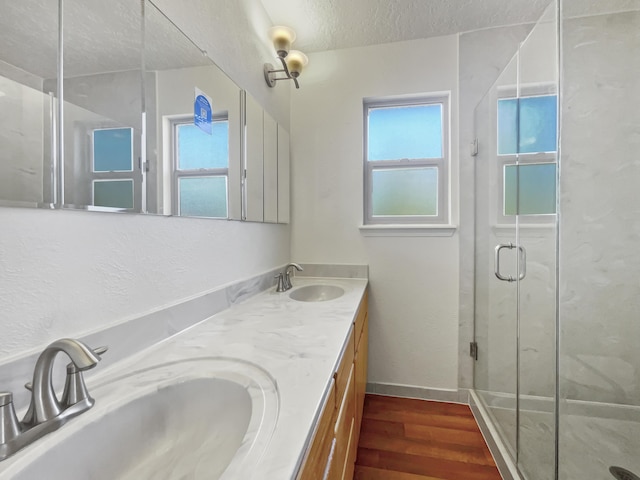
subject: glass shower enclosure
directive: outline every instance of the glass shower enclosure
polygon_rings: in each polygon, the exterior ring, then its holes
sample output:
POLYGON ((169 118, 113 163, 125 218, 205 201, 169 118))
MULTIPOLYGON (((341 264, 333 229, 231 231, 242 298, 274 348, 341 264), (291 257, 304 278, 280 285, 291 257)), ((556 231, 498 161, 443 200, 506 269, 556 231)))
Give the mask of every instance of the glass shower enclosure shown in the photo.
POLYGON ((640 242, 640 40, 640 2, 583 2, 579 0, 554 0, 474 111, 477 151, 475 158, 475 340, 478 352, 474 370, 474 392, 512 465, 512 476, 527 480, 640 479, 640 303, 640 257, 635 249, 640 242))
POLYGON ((475 110, 475 118, 478 152, 475 158, 476 192, 475 336, 478 347, 478 359, 475 366, 475 390, 485 405, 511 456, 521 472, 531 480, 552 478, 555 458, 554 434, 556 245, 557 110, 558 91, 556 10, 552 4, 521 45, 515 55, 475 110), (535 459, 529 454, 535 449, 535 459))

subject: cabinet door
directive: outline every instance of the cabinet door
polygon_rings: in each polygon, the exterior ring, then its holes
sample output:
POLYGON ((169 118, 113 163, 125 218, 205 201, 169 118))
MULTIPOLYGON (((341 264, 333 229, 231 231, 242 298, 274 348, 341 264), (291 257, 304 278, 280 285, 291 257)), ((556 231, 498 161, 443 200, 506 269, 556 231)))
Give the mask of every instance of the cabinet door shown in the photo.
POLYGON ((244 188, 243 203, 244 220, 260 222, 264 221, 264 170, 263 151, 264 147, 263 130, 263 110, 254 98, 246 93, 245 100, 245 134, 244 143, 245 147, 244 158, 244 188))
POLYGON ((328 463, 331 459, 331 451, 335 452, 334 424, 335 414, 335 385, 332 381, 329 394, 324 405, 308 450, 299 474, 296 480, 318 480, 323 478, 328 467, 328 463))
POLYGON ((355 367, 356 412, 355 437, 357 442, 359 438, 363 412, 366 388, 368 363, 368 319, 366 316, 361 337, 358 344, 358 350, 356 354, 354 363, 355 367))
POLYGON ((329 478, 343 479, 346 472, 352 470, 349 464, 355 462, 354 456, 350 454, 353 439, 355 411, 355 374, 353 364, 351 364, 350 372, 340 407, 335 427, 336 447, 336 454, 333 460, 336 467, 332 469, 335 474, 329 478))
POLYGON ((280 125, 278 125, 278 164, 277 168, 278 174, 278 223, 289 223, 290 219, 290 140, 289 133, 280 125))
POLYGON ((273 223, 278 223, 278 126, 275 120, 266 112, 264 112, 264 126, 263 130, 264 136, 264 222, 273 223))

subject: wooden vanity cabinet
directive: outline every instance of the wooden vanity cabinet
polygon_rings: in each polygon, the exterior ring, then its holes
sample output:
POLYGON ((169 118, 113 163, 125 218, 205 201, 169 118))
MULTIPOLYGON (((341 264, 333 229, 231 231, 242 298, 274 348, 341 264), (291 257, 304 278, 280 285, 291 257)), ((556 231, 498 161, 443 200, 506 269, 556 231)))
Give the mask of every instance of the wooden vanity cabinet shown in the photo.
POLYGON ((349 480, 353 479, 365 394, 367 369, 368 337, 367 293, 365 293, 356 315, 346 344, 331 383, 330 390, 314 429, 313 437, 306 452, 304 461, 297 477, 298 480, 349 480))

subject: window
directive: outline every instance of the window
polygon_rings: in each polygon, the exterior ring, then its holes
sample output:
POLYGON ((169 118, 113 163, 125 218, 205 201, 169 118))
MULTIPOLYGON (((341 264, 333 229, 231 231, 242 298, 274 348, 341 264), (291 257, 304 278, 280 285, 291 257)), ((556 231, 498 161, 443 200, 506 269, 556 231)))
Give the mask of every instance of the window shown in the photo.
POLYGON ((174 179, 173 183, 174 195, 174 210, 178 215, 217 218, 228 218, 228 181, 229 151, 228 144, 229 132, 228 117, 213 119, 211 135, 207 134, 192 123, 176 121, 173 125, 174 163, 174 179))
POLYGON ((91 154, 92 158, 91 182, 92 206, 126 209, 134 209, 134 179, 133 128, 98 128, 91 130, 91 154))
MULTIPOLYGON (((502 187, 501 212, 502 223, 514 215, 531 216, 552 215, 556 213, 556 161, 557 139, 557 95, 531 95, 518 98, 507 97, 498 99, 497 112, 497 149, 502 187)), ((543 219, 539 217, 530 220, 539 223, 543 219)))
POLYGON ((364 224, 423 224, 444 223, 448 221, 447 197, 449 144, 448 137, 448 97, 422 97, 407 99, 364 100, 365 123, 364 162, 365 175, 364 224))

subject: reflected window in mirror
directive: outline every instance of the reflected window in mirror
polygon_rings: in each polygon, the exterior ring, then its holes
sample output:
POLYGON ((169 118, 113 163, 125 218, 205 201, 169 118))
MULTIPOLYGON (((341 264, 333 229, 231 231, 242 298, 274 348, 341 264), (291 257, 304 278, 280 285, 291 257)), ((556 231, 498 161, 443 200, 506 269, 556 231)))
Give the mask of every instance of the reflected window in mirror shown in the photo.
POLYGON ((212 133, 208 134, 193 124, 193 117, 173 121, 172 129, 173 157, 173 166, 174 212, 181 216, 186 216, 228 219, 229 133, 229 125, 228 116, 215 116, 212 122, 212 133))
POLYGON ((133 128, 96 128, 91 131, 91 178, 92 206, 124 209, 134 209, 134 169, 133 128))

